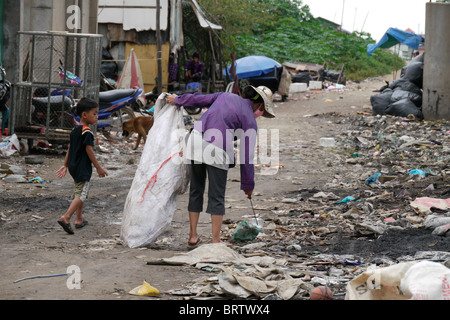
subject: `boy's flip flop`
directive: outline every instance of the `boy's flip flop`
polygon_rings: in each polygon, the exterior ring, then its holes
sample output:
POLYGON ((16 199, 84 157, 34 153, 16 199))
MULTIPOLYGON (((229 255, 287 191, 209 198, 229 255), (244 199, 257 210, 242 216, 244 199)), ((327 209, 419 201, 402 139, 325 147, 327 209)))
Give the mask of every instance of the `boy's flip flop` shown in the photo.
POLYGON ((71 223, 66 223, 62 220, 61 220, 56 221, 61 225, 64 230, 65 231, 69 234, 74 234, 74 232, 70 224, 71 223))
POLYGON ((75 228, 79 229, 80 228, 84 227, 84 226, 88 225, 88 221, 86 220, 82 220, 84 221, 80 224, 75 224, 75 228))

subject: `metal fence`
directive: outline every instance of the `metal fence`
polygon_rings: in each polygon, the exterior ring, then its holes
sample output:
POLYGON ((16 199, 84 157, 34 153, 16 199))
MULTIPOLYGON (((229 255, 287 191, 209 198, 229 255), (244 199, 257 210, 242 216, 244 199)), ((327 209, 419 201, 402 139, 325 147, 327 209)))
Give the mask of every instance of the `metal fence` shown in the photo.
POLYGON ((17 46, 16 73, 12 91, 12 96, 10 116, 10 131, 21 138, 42 138, 58 140, 68 140, 68 133, 75 123, 70 111, 77 99, 88 97, 98 101, 98 95, 100 84, 100 71, 102 47, 102 36, 94 34, 83 34, 44 32, 18 32, 17 37, 17 46))

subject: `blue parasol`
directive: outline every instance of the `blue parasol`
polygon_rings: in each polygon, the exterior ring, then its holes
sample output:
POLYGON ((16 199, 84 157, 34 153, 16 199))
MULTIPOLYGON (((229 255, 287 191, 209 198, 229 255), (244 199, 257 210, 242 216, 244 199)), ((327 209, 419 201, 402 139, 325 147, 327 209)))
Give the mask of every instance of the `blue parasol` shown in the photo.
MULTIPOLYGON (((263 56, 248 56, 236 60, 236 73, 239 79, 243 79, 262 76, 271 72, 276 68, 281 67, 281 64, 274 60, 270 58, 263 56)), ((228 74, 230 74, 230 66, 227 67, 228 74)), ((225 75, 227 73, 224 71, 225 75)))

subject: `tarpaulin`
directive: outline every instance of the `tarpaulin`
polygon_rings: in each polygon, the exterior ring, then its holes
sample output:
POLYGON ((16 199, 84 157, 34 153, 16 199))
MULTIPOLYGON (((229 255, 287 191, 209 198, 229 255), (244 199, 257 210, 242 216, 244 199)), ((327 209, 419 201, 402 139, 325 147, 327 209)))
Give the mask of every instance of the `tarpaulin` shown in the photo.
MULTIPOLYGON (((274 60, 270 58, 263 56, 248 56, 236 60, 235 63, 236 73, 239 79, 244 79, 253 77, 257 77, 273 72, 275 68, 281 67, 281 64, 274 60)), ((230 74, 230 70, 231 66, 228 66, 228 74, 230 74)), ((226 70, 224 70, 224 74, 226 74, 226 70)))
POLYGON ((409 32, 400 30, 395 28, 389 28, 378 43, 374 44, 369 44, 367 47, 367 53, 369 57, 377 48, 389 48, 399 43, 404 44, 416 50, 420 47, 419 46, 422 41, 422 36, 409 32))

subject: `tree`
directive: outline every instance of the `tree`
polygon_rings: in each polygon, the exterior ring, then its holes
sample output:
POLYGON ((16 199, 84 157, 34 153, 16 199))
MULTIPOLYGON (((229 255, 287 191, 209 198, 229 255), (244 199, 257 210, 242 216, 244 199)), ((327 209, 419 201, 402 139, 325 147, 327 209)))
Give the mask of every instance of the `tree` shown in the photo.
MULTIPOLYGON (((375 42, 368 33, 363 33, 356 32, 349 34, 331 28, 324 25, 312 16, 308 6, 303 5, 302 0, 199 0, 199 2, 224 29, 222 36, 225 63, 229 63, 231 59, 231 53, 236 53, 236 58, 252 55, 262 55, 270 57, 280 62, 294 62, 298 61, 321 64, 345 64, 347 79, 356 80, 361 80, 367 77, 390 73, 396 62, 399 67, 404 65, 402 60, 387 52, 380 50, 369 58, 366 53, 367 44, 375 42)), ((197 32, 193 43, 200 44, 202 35, 197 32)))

